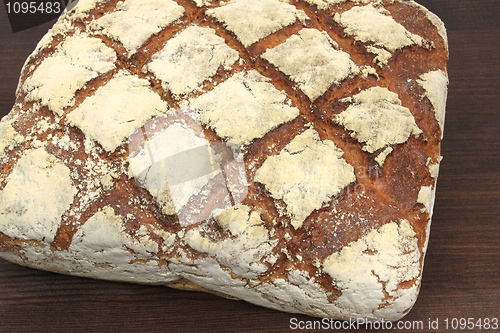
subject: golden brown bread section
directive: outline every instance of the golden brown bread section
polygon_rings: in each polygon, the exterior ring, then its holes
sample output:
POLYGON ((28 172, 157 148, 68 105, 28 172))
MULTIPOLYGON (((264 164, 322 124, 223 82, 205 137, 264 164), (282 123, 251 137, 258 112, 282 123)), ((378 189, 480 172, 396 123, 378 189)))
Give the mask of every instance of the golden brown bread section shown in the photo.
POLYGON ((334 318, 359 317, 396 320, 408 312, 417 297, 428 238, 443 129, 448 51, 444 27, 437 17, 412 1, 338 1, 330 0, 284 1, 271 0, 195 1, 81 1, 58 21, 27 61, 21 74, 16 102, 10 114, 1 121, 0 192, 0 256, 23 265, 69 274, 114 280, 156 284, 214 292, 280 310, 334 318))

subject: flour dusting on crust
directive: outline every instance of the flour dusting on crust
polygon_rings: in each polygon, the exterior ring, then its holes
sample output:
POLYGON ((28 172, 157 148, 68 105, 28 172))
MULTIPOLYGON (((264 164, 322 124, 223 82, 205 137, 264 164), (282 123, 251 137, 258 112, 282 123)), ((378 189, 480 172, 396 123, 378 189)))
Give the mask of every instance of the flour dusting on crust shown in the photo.
POLYGON ((284 149, 280 154, 269 157, 256 173, 254 180, 264 184, 274 199, 282 199, 287 206, 287 213, 292 220, 292 225, 297 229, 301 227, 306 217, 313 211, 319 208, 348 185, 356 180, 353 167, 345 162, 342 156, 343 152, 332 142, 328 140, 321 141, 318 134, 312 127, 303 133, 295 137, 284 149))
POLYGON ((0 256, 15 263, 61 273, 108 280, 162 285, 213 292, 277 310, 333 319, 399 320, 413 306, 419 289, 425 252, 428 244, 439 167, 447 84, 447 44, 445 27, 437 17, 413 1, 395 0, 81 0, 71 3, 24 64, 12 112, 0 122, 0 256))
POLYGON ((236 74, 209 92, 194 100, 192 104, 200 113, 200 118, 203 123, 213 127, 218 134, 222 137, 228 138, 229 142, 240 145, 249 144, 252 140, 263 136, 278 125, 291 121, 299 115, 299 110, 295 107, 289 105, 290 101, 285 93, 276 89, 270 80, 253 70, 246 73, 242 72, 236 74))
POLYGON ((354 75, 359 73, 359 69, 351 59, 348 53, 342 51, 337 49, 337 44, 324 32, 314 29, 302 29, 299 33, 288 38, 285 42, 272 49, 267 50, 262 56, 263 59, 267 60, 274 65, 281 71, 289 76, 291 80, 297 83, 302 91, 313 101, 325 93, 332 84, 339 84, 350 75, 354 75))
POLYGON ((180 95, 189 93, 197 89, 202 82, 215 75, 219 67, 227 69, 239 59, 239 53, 227 46, 223 38, 217 36, 213 29, 196 26, 191 26, 186 29, 167 42, 163 49, 152 57, 152 61, 146 67, 157 76, 164 83, 164 88, 169 90, 176 95, 180 95))
POLYGON ((139 78, 122 70, 105 85, 96 91, 94 95, 89 97, 67 116, 68 123, 79 128, 87 135, 101 144, 107 151, 112 152, 119 146, 133 133, 135 129, 143 125, 146 121, 154 116, 159 115, 168 111, 167 103, 161 100, 160 96, 151 90, 149 81, 139 78))
POLYGON ((264 223, 257 212, 252 212, 248 206, 241 204, 217 216, 216 219, 220 225, 231 233, 236 238, 229 238, 219 242, 214 242, 207 238, 202 236, 199 229, 193 229, 187 232, 185 238, 188 245, 198 251, 212 255, 223 265, 231 268, 233 272, 245 278, 255 278, 267 271, 268 267, 261 261, 270 255, 273 247, 272 243, 276 244, 276 241, 270 242, 269 235, 269 231, 265 228, 264 223))
POLYGON ((42 104, 47 106, 58 115, 62 115, 65 107, 72 105, 75 93, 86 85, 92 79, 115 68, 116 54, 114 50, 108 47, 99 39, 83 35, 70 37, 61 45, 57 47, 56 51, 52 56, 45 59, 35 71, 24 83, 22 87, 23 91, 27 93, 27 101, 35 101, 40 100, 42 104))
POLYGON ((345 32, 349 35, 354 36, 355 39, 364 43, 373 42, 375 45, 383 47, 390 51, 394 51, 408 46, 415 45, 421 46, 425 44, 425 40, 420 36, 413 34, 406 30, 402 25, 398 23, 390 16, 383 14, 375 8, 371 6, 365 6, 361 7, 357 6, 341 14, 336 13, 334 18, 341 26, 345 28, 345 32))
POLYGON ((334 302, 347 313, 351 313, 360 318, 378 318, 381 312, 389 320, 395 320, 401 317, 412 305, 417 296, 418 284, 414 283, 409 289, 405 290, 399 287, 400 283, 412 281, 420 275, 420 253, 415 232, 407 220, 403 220, 398 223, 392 222, 371 231, 363 237, 343 248, 340 252, 330 255, 323 263, 324 271, 329 274, 340 288, 342 295, 334 302))
MULTIPOLYGON (((341 4, 341 3, 349 1, 349 0, 306 0, 305 1, 312 5, 316 5, 319 9, 324 10, 328 9, 330 5, 337 4, 341 4)), ((373 2, 373 0, 350 0, 351 1, 351 2, 365 4, 373 2)))
POLYGON ((445 112, 446 106, 447 91, 448 79, 445 73, 440 70, 436 70, 438 71, 433 71, 422 74, 417 82, 425 89, 425 95, 429 100, 432 103, 439 126, 442 132, 444 131, 445 112))
POLYGON ((119 3, 114 11, 101 17, 90 24, 92 28, 102 32, 108 36, 121 42, 128 51, 128 56, 132 56, 144 43, 150 36, 159 32, 164 28, 183 16, 185 11, 183 7, 171 0, 127 0, 119 3))
POLYGON ((333 117, 334 122, 338 123, 352 132, 351 136, 364 143, 363 149, 370 153, 393 144, 400 144, 406 142, 411 135, 418 135, 423 131, 416 125, 415 120, 409 109, 402 106, 397 94, 392 92, 385 88, 379 87, 374 87, 366 90, 362 91, 353 97, 354 103, 341 113, 333 117))
POLYGON ((238 39, 245 47, 249 46, 286 26, 290 25, 299 20, 303 22, 309 19, 305 12, 297 9, 293 6, 279 0, 262 0, 257 3, 253 0, 234 0, 218 8, 206 10, 207 15, 212 16, 224 23, 228 30, 234 32, 238 39))
POLYGON ((12 172, 7 179, 8 183, 0 193, 0 232, 14 238, 26 240, 34 240, 52 242, 59 227, 62 216, 70 207, 77 191, 71 180, 69 168, 55 157, 46 152, 42 147, 29 152, 20 159, 12 172))

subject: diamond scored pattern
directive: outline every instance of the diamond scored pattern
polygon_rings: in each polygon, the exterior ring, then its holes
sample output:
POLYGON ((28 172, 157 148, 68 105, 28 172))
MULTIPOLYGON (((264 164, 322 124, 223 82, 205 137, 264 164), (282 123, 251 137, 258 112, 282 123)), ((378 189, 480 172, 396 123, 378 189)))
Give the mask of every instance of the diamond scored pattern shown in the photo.
MULTIPOLYGON (((291 121, 299 115, 299 110, 282 103, 289 99, 284 92, 278 90, 255 70, 247 73, 241 72, 234 74, 211 90, 190 102, 200 111, 200 119, 204 124, 213 127, 219 135, 230 142, 242 145, 249 145, 253 139, 262 137, 267 133, 281 124, 291 121), (246 127, 246 132, 240 130, 246 127)), ((146 65, 146 69, 153 73, 162 83, 163 88, 172 92, 174 98, 178 99, 199 89, 201 83, 213 77, 221 67, 229 69, 240 59, 238 51, 230 47, 212 28, 196 26, 188 27, 167 41, 162 49, 154 55, 146 65)), ((350 58, 349 54, 338 49, 338 45, 327 34, 316 29, 304 28, 297 34, 291 36, 286 41, 272 49, 268 49, 261 57, 276 66, 278 70, 289 76, 313 102, 324 94, 333 84, 339 84, 350 75, 359 73, 359 69, 350 58)), ((253 0, 234 0, 218 8, 206 10, 206 14, 222 22, 227 29, 234 33, 243 46, 247 47, 297 21, 304 22, 310 18, 302 11, 289 4, 276 0, 261 0, 257 6, 253 0)), ((304 198, 294 198, 292 192, 282 193, 291 215, 294 227, 300 227, 305 218, 315 209, 319 208, 328 196, 336 194, 353 181, 353 176, 345 179, 331 179, 330 188, 335 188, 334 192, 323 191, 313 204, 304 198)), ((342 159, 339 149, 336 162, 347 171, 350 166, 342 159)), ((129 49, 135 50, 142 44, 138 41, 128 46, 124 38, 118 38, 129 49)), ((294 189, 313 186, 310 179, 294 189)), ((272 186, 276 180, 268 180, 267 186, 272 186)), ((315 137, 318 147, 324 147, 319 144, 319 138, 315 137)), ((327 165, 321 165, 318 170, 322 170, 327 165)))
POLYGON ((247 47, 277 31, 286 26, 293 24, 298 19, 302 22, 309 19, 305 12, 297 9, 293 6, 276 0, 261 0, 258 4, 253 0, 233 0, 228 4, 215 9, 207 10, 206 14, 215 18, 219 21, 224 23, 227 29, 233 32, 244 46, 247 47))
POLYGON ((187 94, 197 89, 202 82, 215 75, 220 66, 228 67, 234 64, 239 58, 238 52, 227 46, 223 38, 217 36, 213 29, 196 26, 191 26, 186 29, 168 41, 163 49, 158 53, 153 56, 152 61, 146 66, 162 81, 164 89, 169 89, 176 95, 187 94))
POLYGON ((192 104, 201 113, 200 118, 203 123, 214 128, 219 136, 227 138, 229 142, 240 145, 248 144, 254 139, 262 137, 270 131, 283 123, 289 122, 299 115, 299 109, 287 105, 289 100, 284 92, 277 90, 271 82, 253 69, 247 73, 243 72, 237 73, 211 91, 194 100, 192 104))
POLYGON ((109 152, 115 151, 137 128, 142 126, 149 118, 167 112, 168 108, 167 103, 160 99, 158 95, 149 88, 149 81, 123 71, 121 71, 106 84, 100 87, 93 96, 88 97, 72 112, 67 116, 67 122, 78 127, 89 137, 98 142, 109 152), (109 123, 113 124, 113 131, 108 130, 109 123))
MULTIPOLYGON (((289 97, 283 92, 276 89, 266 78, 256 71, 235 73, 209 91, 189 102, 200 111, 200 120, 230 142, 240 145, 249 145, 255 138, 260 138, 281 124, 291 121, 298 116, 299 110, 288 105, 289 97), (240 128, 248 128, 243 133, 240 128)), ((163 89, 171 91, 175 99, 182 100, 184 96, 199 90, 202 83, 216 75, 221 67, 229 70, 240 59, 239 52, 231 47, 212 28, 190 25, 167 41, 161 50, 152 56, 145 68, 161 81, 163 89)), ((280 44, 264 52, 261 56, 290 78, 313 103, 333 85, 338 85, 349 76, 358 74, 361 70, 327 33, 313 28, 304 28, 280 44)), ((297 21, 306 22, 310 17, 294 6, 278 0, 260 0, 258 5, 252 0, 234 0, 222 6, 207 10, 206 14, 223 23, 226 29, 234 33, 243 46, 247 47, 297 21)), ((277 196, 285 199, 294 227, 300 227, 305 218, 331 196, 340 191, 355 179, 349 175, 346 179, 331 179, 330 188, 335 188, 335 192, 324 192, 316 198, 317 202, 312 203, 305 199, 291 200, 293 190, 277 196)), ((119 25, 120 33, 115 36, 102 22, 111 13, 98 20, 95 27, 118 39, 132 54, 154 33, 149 21, 144 22, 149 32, 142 31, 142 36, 132 37, 128 36, 129 29, 119 25)), ((116 15, 124 15, 137 5, 137 0, 128 0, 117 7, 116 15)), ((264 170, 259 170, 263 183, 270 189, 277 180, 262 177, 264 170)), ((177 19, 184 13, 184 8, 169 2, 168 6, 173 6, 177 19)), ((337 162, 347 171, 349 167, 338 150, 337 162)), ((298 188, 310 186, 314 181, 304 180, 298 188)), ((158 6, 158 1, 149 0, 147 6, 158 6)), ((321 147, 319 137, 315 137, 316 146, 321 147)), ((139 12, 134 17, 142 19, 139 12)), ((109 150, 119 145, 117 141, 109 150)), ((280 184, 280 188, 286 188, 286 184, 280 184)), ((171 17, 167 26, 173 22, 171 17)), ((270 166, 269 161, 263 165, 270 166)))
POLYGON ((314 101, 325 93, 332 84, 339 84, 351 74, 356 74, 360 71, 351 59, 348 53, 335 49, 338 45, 325 33, 315 29, 302 29, 298 34, 290 37, 283 43, 272 49, 267 50, 262 56, 263 59, 267 60, 274 65, 281 71, 290 77, 291 80, 297 83, 302 91, 308 96, 311 101, 314 101))
POLYGON ((112 38, 121 42, 127 50, 130 58, 144 43, 150 37, 180 18, 184 15, 185 9, 172 0, 128 0, 119 3, 114 11, 101 17, 91 23, 91 27, 106 34, 112 38), (156 15, 151 15, 152 11, 156 15))
MULTIPOLYGON (((290 5, 288 0, 116 0, 105 3, 118 6, 98 19, 83 15, 85 27, 82 33, 78 19, 63 17, 59 30, 76 28, 71 33, 94 41, 89 49, 108 50, 108 56, 96 62, 91 51, 78 46, 76 59, 98 65, 91 78, 76 79, 60 69, 61 77, 71 78, 71 92, 61 96, 83 96, 83 100, 46 99, 37 80, 25 80, 23 89, 36 103, 45 103, 57 115, 56 122, 76 127, 85 134, 85 141, 75 148, 82 156, 67 152, 72 161, 85 163, 82 167, 62 168, 66 158, 60 160, 46 149, 49 139, 32 142, 40 146, 18 161, 3 195, 14 188, 22 196, 8 202, 23 203, 21 177, 42 178, 36 198, 25 205, 30 216, 40 213, 35 208, 59 202, 57 210, 43 221, 55 223, 36 234, 25 233, 26 226, 12 218, 22 228, 5 230, 37 240, 61 242, 55 238, 67 232, 66 217, 90 211, 91 203, 99 210, 91 217, 83 217, 68 251, 32 246, 31 260, 38 265, 56 257, 70 274, 77 272, 83 262, 89 262, 89 276, 144 283, 171 282, 182 276, 197 285, 275 309, 297 313, 341 319, 353 313, 360 317, 397 320, 413 305, 420 281, 421 257, 413 227, 395 208, 371 209, 392 203, 390 188, 361 194, 350 191, 371 180, 355 176, 361 168, 356 154, 363 154, 369 164, 374 156, 380 166, 393 147, 422 132, 399 95, 384 87, 373 68, 355 64, 329 35, 341 38, 336 31, 322 31, 316 12, 309 17, 299 8, 304 1, 322 8, 345 0, 302 0, 290 5), (151 133, 167 133, 155 119, 162 114, 170 132, 153 145, 144 134, 144 161, 136 164, 147 165, 146 176, 162 175, 163 188, 145 188, 157 201, 137 197, 135 187, 124 182, 124 177, 135 177, 133 166, 126 171, 133 155, 120 148, 135 130, 151 129, 151 133), (210 162, 194 161, 200 171, 219 169, 222 182, 203 174, 174 194, 175 178, 164 177, 165 163, 149 164, 149 157, 168 152, 188 152, 210 162), (93 249, 85 260, 78 259, 89 244, 109 244, 109 236, 93 229, 110 221, 113 233, 105 268, 93 249), (181 216, 183 212, 203 217, 188 229, 179 229, 155 212, 159 207, 164 214, 181 216), (81 197, 73 204, 64 198, 47 201, 44 190, 74 199, 74 181, 82 179, 81 197), (327 127, 336 123, 361 144, 346 151, 344 137, 327 127), (339 237, 340 252, 327 236, 354 226, 358 228, 339 237), (299 264, 277 275, 274 268, 282 266, 282 259, 299 264), (111 201, 131 196, 126 209, 111 201), (352 263, 363 265, 359 275, 349 274, 352 263), (367 206, 369 214, 349 217, 367 206), (221 155, 208 142, 221 144, 221 155), (223 197, 220 193, 231 190, 236 196, 223 197), (371 73, 377 80, 361 82, 371 73), (357 231, 368 232, 356 242, 357 231), (101 145, 105 153, 93 145, 90 138, 101 145), (309 238, 291 241, 299 233, 309 238), (369 232, 379 221, 387 224, 369 232), (229 154, 228 164, 218 163, 229 154), (249 199, 239 205, 235 198, 249 199), (329 274, 330 280, 315 278, 329 274), (207 220, 205 211, 215 216, 207 220), (159 264, 168 259, 169 267, 159 264), (385 196, 380 204, 373 200, 385 196), (189 132, 196 125, 200 131, 189 132), (93 157, 85 160, 83 152, 93 157), (108 198, 113 206, 104 205, 108 198), (123 226, 133 222, 133 228, 123 226)), ((417 200, 431 216, 434 187, 422 185, 417 200)), ((52 44, 43 45, 53 55, 38 55, 38 77, 42 83, 42 70, 58 55, 52 44)), ((51 140, 55 147, 75 142, 68 136, 51 140)), ((175 164, 172 170, 185 176, 190 163, 175 164)), ((85 8, 101 0, 81 1, 85 8)), ((362 4, 377 0, 356 0, 353 7, 362 4)), ((434 157, 428 171, 438 165, 434 157)), ((72 57, 61 57, 56 66, 72 57)))
POLYGON ((343 152, 331 140, 321 140, 315 128, 310 128, 296 137, 277 155, 270 156, 256 173, 255 180, 265 185, 273 198, 283 200, 287 206, 287 214, 291 219, 291 223, 294 228, 300 228, 305 220, 314 210, 318 209, 333 196, 337 195, 348 185, 356 180, 353 167, 342 158, 343 152))

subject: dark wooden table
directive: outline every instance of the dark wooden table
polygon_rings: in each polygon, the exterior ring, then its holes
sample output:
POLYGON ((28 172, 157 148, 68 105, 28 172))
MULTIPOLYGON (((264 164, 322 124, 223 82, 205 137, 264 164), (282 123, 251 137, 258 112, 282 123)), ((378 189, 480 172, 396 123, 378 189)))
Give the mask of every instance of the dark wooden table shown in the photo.
MULTIPOLYGON (((407 328, 422 322, 425 329, 410 329, 406 332, 428 332, 429 321, 439 321, 439 332, 445 331, 446 319, 450 329, 457 319, 464 318, 484 319, 500 318, 500 50, 500 0, 420 0, 419 2, 440 16, 447 26, 450 46, 449 76, 450 80, 444 141, 442 145, 443 160, 439 178, 433 223, 420 296, 412 311, 404 318, 407 328)), ((202 293, 180 291, 167 288, 98 281, 55 274, 25 268, 0 260, 0 332, 264 332, 290 332, 290 319, 306 321, 314 319, 261 308, 241 301, 233 301, 202 293)), ((13 34, 10 29, 3 4, 0 9, 0 114, 5 115, 12 106, 19 73, 23 63, 52 23, 13 34)))

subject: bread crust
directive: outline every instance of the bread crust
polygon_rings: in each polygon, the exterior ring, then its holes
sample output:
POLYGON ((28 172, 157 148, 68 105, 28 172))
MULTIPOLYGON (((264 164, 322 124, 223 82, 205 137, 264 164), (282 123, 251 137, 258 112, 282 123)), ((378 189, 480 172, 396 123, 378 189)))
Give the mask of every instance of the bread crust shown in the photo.
POLYGON ((64 14, 41 41, 22 69, 14 108, 0 123, 0 256, 23 265, 62 273, 103 279, 160 285, 214 293, 284 311, 341 319, 357 317, 397 321, 410 310, 418 295, 429 234, 440 156, 446 96, 448 48, 444 26, 436 16, 412 1, 273 0, 193 1, 125 1, 83 0, 64 14), (166 184, 149 173, 157 161, 175 166, 157 169, 168 173, 166 184), (195 163, 211 170, 192 169, 195 163), (145 175, 140 168, 150 162, 145 175))

